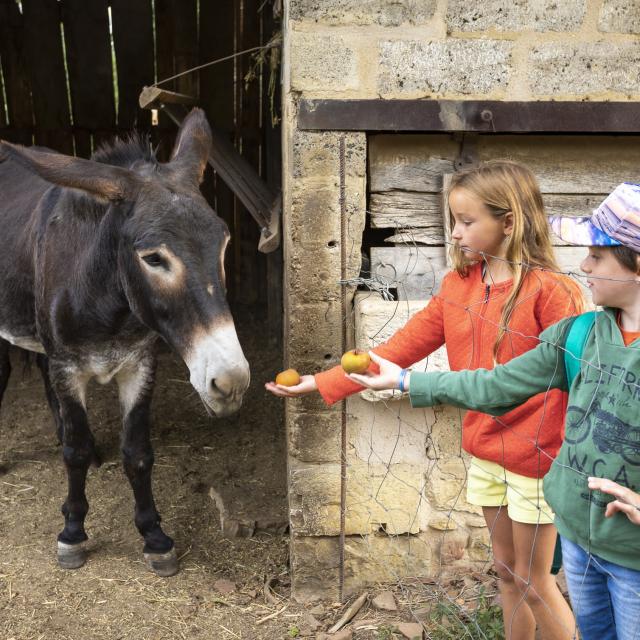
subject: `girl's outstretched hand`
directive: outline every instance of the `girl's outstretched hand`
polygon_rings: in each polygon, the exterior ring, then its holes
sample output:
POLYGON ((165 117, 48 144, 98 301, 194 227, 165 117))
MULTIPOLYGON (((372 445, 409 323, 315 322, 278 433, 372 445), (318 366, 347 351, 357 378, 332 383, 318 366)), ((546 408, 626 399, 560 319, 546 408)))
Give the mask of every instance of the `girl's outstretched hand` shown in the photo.
POLYGON ((298 397, 312 392, 318 390, 314 375, 302 375, 300 378, 300 383, 294 386, 289 386, 279 385, 274 382, 269 382, 265 383, 265 388, 273 394, 280 397, 298 397))
POLYGON ((377 356, 374 352, 369 352, 372 361, 379 365, 380 369, 378 374, 368 371, 363 374, 349 374, 346 376, 353 381, 365 387, 376 390, 399 389, 399 377, 402 369, 394 363, 377 356))
POLYGON ((636 525, 640 525, 640 495, 628 488, 608 479, 600 478, 588 477, 588 487, 593 490, 595 489, 614 496, 616 499, 607 505, 605 513, 605 517, 610 517, 617 512, 621 512, 625 514, 630 521, 636 525))

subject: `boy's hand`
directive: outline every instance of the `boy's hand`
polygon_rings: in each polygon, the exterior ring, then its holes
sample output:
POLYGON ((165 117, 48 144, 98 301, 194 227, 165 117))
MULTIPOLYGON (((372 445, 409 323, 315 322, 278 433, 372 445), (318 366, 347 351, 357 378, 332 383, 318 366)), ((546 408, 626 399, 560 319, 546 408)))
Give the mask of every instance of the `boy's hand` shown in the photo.
POLYGON ((588 477, 588 487, 593 490, 599 490, 603 492, 614 496, 616 499, 607 505, 605 513, 605 517, 611 517, 617 512, 621 512, 625 514, 630 521, 636 525, 640 525, 640 495, 628 488, 608 479, 600 478, 588 477))
POLYGON ((384 359, 378 356, 374 352, 369 352, 372 361, 379 365, 380 369, 378 374, 368 371, 363 374, 349 374, 346 376, 353 381, 365 387, 376 390, 395 389, 399 389, 399 376, 402 368, 390 361, 384 359))
POLYGON ((313 375, 303 375, 300 379, 300 383, 297 385, 288 387, 283 385, 279 385, 274 382, 269 382, 265 383, 265 388, 273 394, 280 397, 298 397, 312 392, 318 389, 313 375))

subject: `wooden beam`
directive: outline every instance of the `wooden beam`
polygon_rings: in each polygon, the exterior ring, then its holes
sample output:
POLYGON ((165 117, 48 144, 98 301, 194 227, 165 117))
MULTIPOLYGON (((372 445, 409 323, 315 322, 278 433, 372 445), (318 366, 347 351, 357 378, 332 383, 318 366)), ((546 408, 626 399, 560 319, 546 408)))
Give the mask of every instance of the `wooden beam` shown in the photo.
POLYGON ((297 126, 303 130, 392 131, 507 133, 640 133, 640 106, 637 102, 515 101, 398 100, 390 99, 338 100, 324 99, 316 100, 302 99, 299 104, 297 126))

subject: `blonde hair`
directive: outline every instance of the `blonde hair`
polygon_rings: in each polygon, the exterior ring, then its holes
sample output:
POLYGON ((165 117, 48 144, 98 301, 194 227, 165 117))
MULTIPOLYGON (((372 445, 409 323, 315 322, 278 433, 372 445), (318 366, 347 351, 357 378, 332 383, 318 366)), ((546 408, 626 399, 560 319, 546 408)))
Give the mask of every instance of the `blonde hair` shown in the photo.
MULTIPOLYGON (((453 175, 447 194, 447 199, 454 189, 464 189, 482 201, 495 218, 501 218, 509 212, 513 214, 513 230, 506 240, 508 242, 505 257, 513 274, 513 286, 503 308, 499 331, 492 351, 495 362, 500 345, 506 334, 507 328, 515 308, 517 299, 526 276, 533 267, 555 271, 559 270, 554 254, 540 189, 535 177, 529 169, 520 163, 504 160, 495 160, 483 163, 477 167, 461 171, 453 175)), ((461 276, 466 277, 471 262, 457 245, 452 245, 449 249, 453 267, 461 276)))

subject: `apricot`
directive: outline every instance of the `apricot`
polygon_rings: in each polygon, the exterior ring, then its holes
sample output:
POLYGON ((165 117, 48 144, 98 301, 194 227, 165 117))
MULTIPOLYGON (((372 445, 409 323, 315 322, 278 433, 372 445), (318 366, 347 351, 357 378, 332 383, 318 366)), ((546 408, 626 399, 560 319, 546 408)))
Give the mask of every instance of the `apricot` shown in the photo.
POLYGON ((346 352, 341 359, 341 366, 346 373, 354 373, 361 374, 367 371, 371 363, 371 359, 367 351, 355 349, 346 352))
POLYGON ((289 387, 298 385, 301 379, 299 373, 294 369, 290 368, 277 374, 275 380, 276 384, 289 387))

